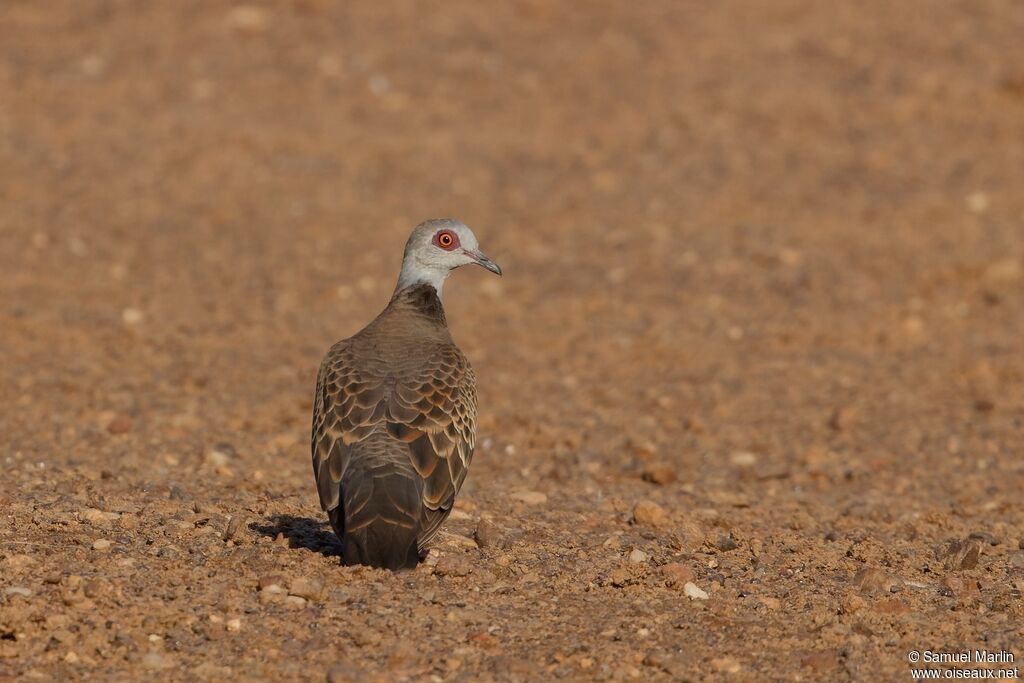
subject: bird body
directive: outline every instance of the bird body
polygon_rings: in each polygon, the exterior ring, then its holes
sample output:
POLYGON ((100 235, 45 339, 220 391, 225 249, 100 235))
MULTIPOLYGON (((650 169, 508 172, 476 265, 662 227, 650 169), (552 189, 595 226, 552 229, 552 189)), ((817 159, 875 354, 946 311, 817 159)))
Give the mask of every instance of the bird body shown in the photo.
POLYGON ((475 445, 476 401, 475 377, 469 363, 450 336, 441 300, 442 283, 452 269, 473 262, 500 274, 500 268, 480 253, 471 230, 457 222, 442 218, 418 225, 408 242, 397 288, 385 310, 359 333, 332 346, 319 368, 314 402, 312 456, 319 498, 343 547, 344 562, 396 569, 414 567, 424 549, 449 513, 468 471, 475 445))

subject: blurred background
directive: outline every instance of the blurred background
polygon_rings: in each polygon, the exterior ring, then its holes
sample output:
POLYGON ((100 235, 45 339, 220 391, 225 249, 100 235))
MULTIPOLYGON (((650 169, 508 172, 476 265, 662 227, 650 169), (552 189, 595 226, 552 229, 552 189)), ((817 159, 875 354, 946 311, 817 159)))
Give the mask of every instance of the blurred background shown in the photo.
MULTIPOLYGON (((525 598, 514 590, 480 620, 503 625, 494 650, 472 650, 453 668, 426 650, 394 664, 404 675, 477 676, 518 670, 618 678, 680 674, 650 652, 670 652, 742 607, 736 585, 753 579, 747 540, 757 538, 772 563, 768 622, 735 624, 725 641, 691 643, 704 672, 784 671, 831 677, 903 672, 902 647, 1020 637, 977 611, 1020 616, 1022 449, 1024 445, 1024 5, 1007 0, 882 3, 749 2, 448 2, 3 0, 0 17, 0 384, 5 542, 53 544, 7 566, 7 581, 51 573, 66 592, 70 567, 90 563, 118 595, 152 593, 149 581, 179 587, 193 569, 190 535, 170 538, 180 558, 156 558, 166 524, 204 513, 249 518, 236 546, 209 555, 236 576, 240 550, 269 548, 248 559, 332 570, 338 559, 294 546, 324 547, 306 442, 316 368, 329 344, 358 330, 388 302, 410 228, 427 217, 453 216, 469 224, 506 276, 460 270, 445 289, 449 323, 480 377, 481 443, 454 528, 494 515, 523 532, 526 550, 487 570, 496 582, 536 575, 537 621, 501 616, 525 598), (682 556, 714 599, 674 631, 625 608, 564 646, 565 626, 545 621, 558 594, 563 614, 591 615, 610 598, 564 588, 598 586, 636 548, 653 559, 629 565, 638 602, 659 604, 656 565, 682 556), (835 616, 860 562, 927 585, 857 632, 854 649, 836 655, 858 621, 835 616), (947 538, 988 533, 976 591, 914 577, 947 538), (766 644, 793 625, 826 630, 786 647, 810 655, 784 660, 766 644), (93 530, 81 509, 138 517, 140 527, 93 530), (723 533, 741 540, 735 575, 717 565, 715 539, 723 533), (802 579, 781 569, 818 567, 810 602, 786 600, 802 579), (644 536, 632 511, 639 500, 651 502, 667 516, 644 536), (129 570, 91 547, 98 533, 139 563, 129 570), (934 620, 950 603, 964 608, 944 633, 934 620), (574 564, 534 542, 579 550, 574 564), (607 628, 630 634, 605 647, 607 628), (869 537, 872 551, 843 554, 869 537), (301 534, 279 520, 306 520, 301 534)), ((116 608, 134 649, 73 635, 48 648, 55 626, 31 617, 61 612, 58 588, 21 584, 31 597, 8 597, 0 671, 47 673, 115 661, 157 669, 209 664, 195 675, 221 677, 193 628, 177 654, 131 637, 155 632, 131 599, 116 608)), ((222 619, 245 612, 253 587, 232 582, 207 589, 222 619)), ((239 646, 270 676, 299 675, 294 663, 239 646)), ((247 647, 287 634, 291 618, 270 613, 247 647)), ((388 636, 348 646, 379 663, 390 661, 388 636)), ((433 637, 421 621, 373 623, 365 628, 433 637)), ((194 613, 193 594, 168 613, 167 625, 194 613)), ((494 582, 479 573, 453 580, 468 591, 494 582)))

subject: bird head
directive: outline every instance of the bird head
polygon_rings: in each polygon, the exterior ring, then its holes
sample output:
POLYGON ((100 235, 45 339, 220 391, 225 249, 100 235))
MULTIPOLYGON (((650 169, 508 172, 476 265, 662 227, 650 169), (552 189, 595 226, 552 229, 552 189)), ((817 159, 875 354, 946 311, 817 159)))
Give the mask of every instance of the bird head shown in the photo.
POLYGON ((455 219, 430 219, 416 226, 407 242, 396 292, 417 284, 431 284, 440 296, 444 282, 452 270, 465 265, 476 264, 500 276, 502 272, 500 267, 480 250, 477 239, 470 228, 455 219))

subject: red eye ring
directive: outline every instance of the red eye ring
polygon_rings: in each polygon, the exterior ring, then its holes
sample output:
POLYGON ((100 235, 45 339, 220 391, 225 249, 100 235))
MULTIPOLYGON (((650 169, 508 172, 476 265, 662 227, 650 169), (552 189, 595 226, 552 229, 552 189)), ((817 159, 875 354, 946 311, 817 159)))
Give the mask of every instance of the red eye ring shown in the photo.
POLYGON ((459 240, 456 234, 448 230, 442 230, 436 234, 433 241, 435 245, 445 250, 452 250, 458 246, 459 246, 459 240))

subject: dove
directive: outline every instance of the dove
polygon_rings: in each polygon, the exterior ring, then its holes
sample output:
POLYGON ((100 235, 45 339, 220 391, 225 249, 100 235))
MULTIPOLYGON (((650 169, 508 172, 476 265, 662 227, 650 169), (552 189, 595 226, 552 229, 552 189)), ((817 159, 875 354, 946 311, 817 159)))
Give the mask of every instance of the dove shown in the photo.
POLYGON ((453 270, 474 263, 500 276, 501 268, 481 252, 476 237, 466 225, 453 219, 430 219, 416 226, 407 242, 396 288, 386 308, 360 332, 331 346, 320 366, 316 381, 311 440, 312 462, 320 503, 342 544, 343 561, 349 565, 366 565, 394 570, 415 567, 451 510, 468 472, 476 442, 477 396, 474 369, 450 336, 442 302, 443 284, 453 270))

